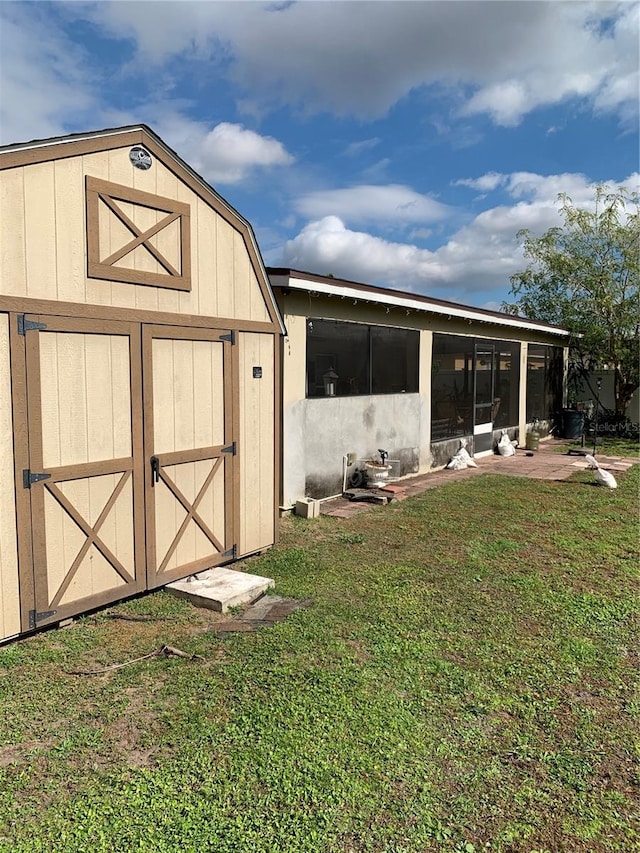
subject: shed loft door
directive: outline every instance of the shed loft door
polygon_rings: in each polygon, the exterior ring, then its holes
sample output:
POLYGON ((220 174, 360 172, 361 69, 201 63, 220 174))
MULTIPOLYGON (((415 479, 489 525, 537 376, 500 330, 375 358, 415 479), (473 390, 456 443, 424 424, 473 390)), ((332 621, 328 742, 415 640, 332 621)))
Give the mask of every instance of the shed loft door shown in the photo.
POLYGON ((143 487, 139 326, 129 323, 26 316, 25 325, 29 452, 29 468, 20 487, 28 488, 31 502, 35 603, 29 627, 47 624, 130 595, 144 589, 144 541, 136 525, 143 524, 143 487))
POLYGON ((230 560, 234 554, 233 484, 234 440, 232 426, 231 337, 230 332, 159 326, 145 326, 143 330, 147 545, 147 585, 152 588, 230 560))

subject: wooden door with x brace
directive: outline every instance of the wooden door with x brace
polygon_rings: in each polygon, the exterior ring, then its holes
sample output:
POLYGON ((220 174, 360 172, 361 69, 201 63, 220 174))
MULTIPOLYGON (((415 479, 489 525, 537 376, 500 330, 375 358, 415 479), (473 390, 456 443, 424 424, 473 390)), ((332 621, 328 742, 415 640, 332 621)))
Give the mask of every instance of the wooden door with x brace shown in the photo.
POLYGON ((229 331, 165 326, 143 326, 144 413, 146 505, 147 583, 152 588, 228 561, 235 556, 233 497, 233 466, 236 447, 233 437, 232 353, 233 333, 229 331))
POLYGON ((17 323, 26 345, 24 350, 29 468, 24 470, 21 488, 28 490, 29 522, 20 526, 21 535, 29 537, 33 575, 22 587, 33 589, 33 601, 22 609, 28 613, 22 630, 44 626, 232 559, 235 554, 233 499, 233 422, 231 332, 145 325, 134 323, 25 315, 17 323))
POLYGON ((30 524, 18 529, 31 539, 33 582, 21 584, 23 591, 33 586, 33 606, 22 608, 29 613, 25 630, 53 623, 145 589, 142 409, 140 326, 135 323, 26 315, 18 318, 19 335, 23 335, 27 406, 28 468, 24 470, 18 487, 29 491, 30 524))

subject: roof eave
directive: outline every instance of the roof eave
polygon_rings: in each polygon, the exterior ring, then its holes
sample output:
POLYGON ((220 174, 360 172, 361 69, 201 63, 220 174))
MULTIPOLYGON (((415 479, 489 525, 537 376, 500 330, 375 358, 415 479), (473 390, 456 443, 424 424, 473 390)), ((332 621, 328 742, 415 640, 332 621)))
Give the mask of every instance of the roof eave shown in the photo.
POLYGON ((502 325, 507 327, 539 332, 555 336, 568 338, 570 334, 569 330, 505 314, 495 313, 450 303, 430 301, 428 297, 411 297, 385 289, 365 285, 366 290, 356 283, 333 280, 323 280, 319 277, 307 278, 304 273, 275 268, 268 270, 271 283, 276 287, 288 287, 307 292, 315 292, 330 296, 337 296, 424 312, 489 324, 502 325))

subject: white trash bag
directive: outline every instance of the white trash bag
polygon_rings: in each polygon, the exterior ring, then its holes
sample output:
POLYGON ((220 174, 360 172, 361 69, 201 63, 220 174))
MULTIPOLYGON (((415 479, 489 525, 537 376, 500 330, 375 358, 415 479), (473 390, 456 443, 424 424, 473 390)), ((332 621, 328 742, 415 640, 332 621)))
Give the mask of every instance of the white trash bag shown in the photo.
POLYGON ((497 447, 499 455, 507 457, 515 455, 516 451, 515 447, 508 435, 506 430, 503 430, 499 441, 497 447))
POLYGON ((460 448, 447 465, 446 468, 452 470, 461 470, 470 467, 478 467, 475 461, 466 450, 465 441, 461 439, 460 444, 460 448))
POLYGON ((584 456, 588 469, 589 469, 594 471, 594 475, 597 485, 604 486, 613 489, 617 488, 617 483, 614 477, 610 472, 600 468, 599 464, 593 456, 588 454, 584 456))

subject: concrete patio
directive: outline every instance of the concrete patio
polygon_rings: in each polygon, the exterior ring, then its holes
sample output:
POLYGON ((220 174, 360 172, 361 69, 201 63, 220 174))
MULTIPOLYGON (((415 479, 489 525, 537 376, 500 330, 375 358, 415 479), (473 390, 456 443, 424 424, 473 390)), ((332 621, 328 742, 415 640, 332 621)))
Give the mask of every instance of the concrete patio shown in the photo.
MULTIPOLYGON (((575 449, 569 454, 569 445, 564 441, 551 438, 540 442, 539 450, 534 452, 518 449, 514 456, 506 457, 494 454, 476 459, 478 468, 467 468, 459 471, 444 469, 435 470, 424 474, 400 480, 391 485, 388 497, 391 502, 419 494, 448 482, 487 473, 547 480, 565 480, 578 471, 587 469, 587 465, 583 455, 576 455, 579 451, 575 449)), ((337 517, 347 518, 372 509, 376 504, 363 501, 356 502, 341 497, 321 503, 321 514, 337 517)), ((601 467, 612 472, 616 479, 640 459, 610 456, 598 449, 596 457, 601 467)), ((593 448, 585 447, 584 453, 592 453, 593 448)))

